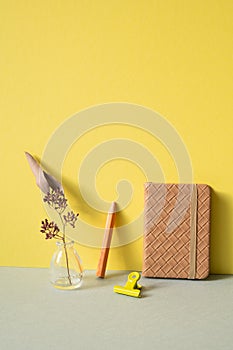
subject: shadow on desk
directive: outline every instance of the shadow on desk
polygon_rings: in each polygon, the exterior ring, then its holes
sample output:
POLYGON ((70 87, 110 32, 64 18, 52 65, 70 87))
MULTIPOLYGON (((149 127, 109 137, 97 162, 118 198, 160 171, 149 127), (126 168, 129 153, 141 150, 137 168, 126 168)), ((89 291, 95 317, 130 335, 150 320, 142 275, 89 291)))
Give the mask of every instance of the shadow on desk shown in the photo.
POLYGON ((120 271, 116 270, 118 271, 106 271, 106 273, 105 278, 100 278, 96 276, 94 271, 90 272, 91 271, 86 271, 88 272, 84 273, 83 282, 81 289, 101 288, 107 285, 111 285, 111 280, 113 287, 116 283, 120 285, 122 280, 123 285, 127 279, 127 276, 129 272, 125 271, 120 271))
POLYGON ((208 281, 214 281, 219 280, 228 279, 232 278, 232 275, 223 274, 221 275, 209 275, 209 277, 205 280, 208 281))
MULTIPOLYGON (((232 231, 231 225, 232 217, 231 203, 231 199, 228 193, 218 192, 212 189, 211 192, 211 224, 210 247, 210 274, 225 274, 232 273, 233 263, 232 231)), ((224 276, 218 278, 227 278, 227 275, 221 275, 224 276)))

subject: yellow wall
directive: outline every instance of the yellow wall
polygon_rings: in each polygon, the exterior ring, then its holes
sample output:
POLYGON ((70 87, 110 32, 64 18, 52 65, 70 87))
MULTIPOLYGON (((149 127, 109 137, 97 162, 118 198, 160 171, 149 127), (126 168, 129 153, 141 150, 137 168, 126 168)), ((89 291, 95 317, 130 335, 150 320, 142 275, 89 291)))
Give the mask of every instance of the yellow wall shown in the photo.
MULTIPOLYGON (((0 264, 14 266, 48 266, 55 242, 45 242, 39 233, 40 221, 45 215, 40 196, 24 155, 25 149, 40 157, 52 133, 65 120, 79 111, 94 105, 110 102, 129 102, 149 107, 164 116, 176 129, 186 145, 192 160, 195 183, 209 183, 214 189, 212 218, 211 273, 233 273, 233 234, 232 230, 233 214, 232 158, 233 146, 233 106, 232 102, 233 80, 233 0, 183 0, 111 1, 41 0, 36 1, 0 0, 0 100, 1 122, 0 132, 1 154, 1 227, 0 264)), ((142 239, 131 244, 111 251, 109 269, 140 269, 142 257, 142 239)), ((99 249, 77 246, 86 268, 95 268, 99 257, 99 249)), ((67 180, 73 182, 73 172, 65 173, 67 180)), ((172 172, 168 177, 170 181, 174 180, 172 172)), ((143 142, 148 142, 146 134, 143 142)))

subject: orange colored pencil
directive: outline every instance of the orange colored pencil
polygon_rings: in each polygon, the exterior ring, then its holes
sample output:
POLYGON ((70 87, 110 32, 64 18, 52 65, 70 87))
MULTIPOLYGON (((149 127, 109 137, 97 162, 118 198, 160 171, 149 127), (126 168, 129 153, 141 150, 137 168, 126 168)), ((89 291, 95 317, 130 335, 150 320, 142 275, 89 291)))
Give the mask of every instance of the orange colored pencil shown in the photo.
POLYGON ((96 274, 97 278, 98 277, 104 278, 105 276, 106 267, 109 253, 112 236, 113 229, 115 221, 116 213, 116 203, 114 202, 113 201, 108 212, 105 229, 104 235, 101 252, 97 269, 96 274))

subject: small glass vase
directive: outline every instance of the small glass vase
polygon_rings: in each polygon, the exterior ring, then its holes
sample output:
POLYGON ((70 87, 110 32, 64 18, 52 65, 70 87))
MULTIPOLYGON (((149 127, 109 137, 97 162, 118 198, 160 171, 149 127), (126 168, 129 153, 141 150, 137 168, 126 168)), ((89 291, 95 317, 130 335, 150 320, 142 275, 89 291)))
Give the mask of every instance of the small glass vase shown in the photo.
POLYGON ((81 286, 83 278, 83 269, 81 260, 77 252, 74 247, 74 241, 68 241, 65 243, 61 241, 56 242, 57 248, 56 252, 53 255, 50 265, 50 281, 53 285, 55 287, 59 289, 67 290, 71 290, 79 288, 81 286))

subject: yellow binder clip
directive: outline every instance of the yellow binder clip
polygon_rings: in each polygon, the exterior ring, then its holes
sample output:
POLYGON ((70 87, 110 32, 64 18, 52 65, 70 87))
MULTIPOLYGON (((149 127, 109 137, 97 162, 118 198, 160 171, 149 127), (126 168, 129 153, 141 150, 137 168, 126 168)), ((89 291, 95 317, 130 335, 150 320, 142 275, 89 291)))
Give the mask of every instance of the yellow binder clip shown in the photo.
POLYGON ((141 297, 141 290, 142 286, 137 283, 141 276, 140 275, 138 272, 131 272, 128 276, 128 280, 125 286, 114 286, 114 292, 134 297, 141 297))

